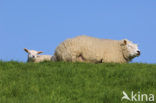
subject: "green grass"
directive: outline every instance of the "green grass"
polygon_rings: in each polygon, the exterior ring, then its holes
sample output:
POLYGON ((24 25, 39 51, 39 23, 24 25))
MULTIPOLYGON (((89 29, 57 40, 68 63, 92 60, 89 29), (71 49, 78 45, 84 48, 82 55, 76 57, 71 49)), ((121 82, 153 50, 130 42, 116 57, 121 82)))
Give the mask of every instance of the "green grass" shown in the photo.
POLYGON ((102 64, 95 64, 60 62, 52 63, 54 62, 32 63, 21 63, 12 61, 6 62, 0 61, 0 103, 133 103, 126 100, 121 102, 122 91, 129 93, 132 91, 136 92, 140 91, 142 93, 147 93, 145 94, 151 93, 156 95, 156 64, 143 64, 139 63, 123 64, 114 64, 110 63, 102 64))

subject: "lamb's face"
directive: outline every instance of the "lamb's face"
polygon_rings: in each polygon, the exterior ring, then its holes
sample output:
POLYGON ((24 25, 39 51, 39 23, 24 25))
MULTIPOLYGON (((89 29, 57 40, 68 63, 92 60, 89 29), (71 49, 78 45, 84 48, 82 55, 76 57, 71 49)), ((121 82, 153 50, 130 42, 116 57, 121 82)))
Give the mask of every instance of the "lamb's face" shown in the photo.
POLYGON ((128 57, 133 58, 139 56, 140 56, 141 53, 139 49, 138 50, 138 45, 133 43, 133 42, 130 41, 126 39, 122 41, 124 42, 123 43, 125 47, 127 52, 128 52, 128 57))
POLYGON ((38 54, 43 53, 41 51, 29 50, 25 48, 24 50, 28 53, 28 58, 31 59, 35 59, 36 58, 38 54))
POLYGON ((29 58, 36 58, 38 53, 36 52, 38 51, 33 50, 29 50, 28 55, 29 58))

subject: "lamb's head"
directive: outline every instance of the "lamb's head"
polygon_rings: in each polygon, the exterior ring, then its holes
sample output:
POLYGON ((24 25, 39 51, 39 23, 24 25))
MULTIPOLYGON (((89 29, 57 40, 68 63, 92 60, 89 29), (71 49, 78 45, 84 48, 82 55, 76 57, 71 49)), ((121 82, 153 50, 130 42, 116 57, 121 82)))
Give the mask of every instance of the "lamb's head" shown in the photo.
POLYGON ((25 48, 24 49, 28 54, 28 58, 33 60, 33 59, 37 58, 37 55, 44 52, 41 51, 29 50, 25 48))
POLYGON ((133 42, 130 41, 126 39, 122 40, 121 39, 121 43, 123 54, 126 60, 127 59, 129 61, 136 57, 140 56, 141 53, 139 49, 138 50, 138 45, 133 43, 133 42))

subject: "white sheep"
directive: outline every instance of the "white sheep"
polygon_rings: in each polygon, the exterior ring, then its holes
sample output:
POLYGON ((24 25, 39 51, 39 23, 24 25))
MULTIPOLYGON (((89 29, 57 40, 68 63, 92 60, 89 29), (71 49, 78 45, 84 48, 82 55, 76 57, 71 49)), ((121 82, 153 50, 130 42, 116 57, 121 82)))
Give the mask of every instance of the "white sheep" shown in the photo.
POLYGON ((87 36, 80 36, 70 39, 68 39, 61 43, 56 49, 54 54, 58 62, 59 61, 65 61, 80 62, 84 62, 101 63, 105 62, 122 63, 126 63, 130 61, 135 57, 139 56, 140 54, 140 50, 139 50, 137 45, 126 39, 122 40, 118 40, 102 39, 95 38, 87 36))
POLYGON ((55 57, 50 55, 37 55, 44 52, 40 51, 32 50, 29 50, 25 48, 24 49, 28 54, 28 58, 27 62, 35 62, 36 63, 46 61, 55 61, 55 57))

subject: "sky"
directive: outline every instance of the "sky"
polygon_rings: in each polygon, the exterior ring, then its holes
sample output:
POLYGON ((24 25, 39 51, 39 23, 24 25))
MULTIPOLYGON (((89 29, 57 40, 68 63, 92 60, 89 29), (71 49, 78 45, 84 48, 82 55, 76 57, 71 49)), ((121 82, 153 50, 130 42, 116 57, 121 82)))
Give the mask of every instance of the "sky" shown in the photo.
POLYGON ((0 55, 0 60, 8 61, 12 60, 26 62, 27 58, 27 53, 22 49, 26 48, 45 52, 42 54, 48 54, 53 55, 56 47, 63 41, 69 38, 72 38, 81 35, 86 35, 98 38, 113 39, 115 40, 128 39, 138 44, 141 51, 141 56, 134 59, 132 62, 151 63, 156 63, 156 4, 156 0, 0 0, 0 55))

